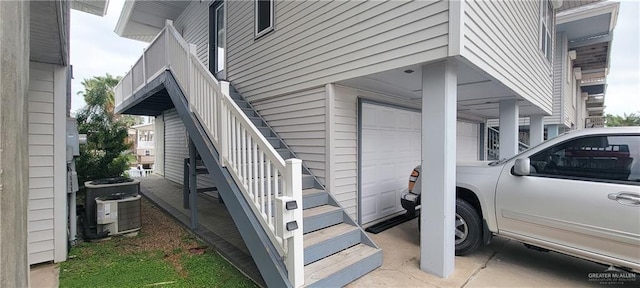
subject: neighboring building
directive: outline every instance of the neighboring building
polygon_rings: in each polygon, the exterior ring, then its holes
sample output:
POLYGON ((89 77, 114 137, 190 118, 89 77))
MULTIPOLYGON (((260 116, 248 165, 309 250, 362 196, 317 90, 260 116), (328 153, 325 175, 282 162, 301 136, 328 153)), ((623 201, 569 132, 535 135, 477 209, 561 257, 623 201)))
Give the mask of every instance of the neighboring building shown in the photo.
POLYGON ((155 146, 154 131, 155 123, 147 123, 132 126, 128 131, 130 144, 132 142, 132 152, 136 159, 136 161, 132 164, 141 165, 143 169, 152 169, 155 161, 155 146))
MULTIPOLYGON (((619 8, 619 2, 595 0, 587 1, 569 1, 562 6, 556 17, 556 34, 554 64, 554 79, 552 115, 544 117, 543 121, 545 126, 545 139, 552 138, 563 132, 570 130, 604 126, 604 101, 606 90, 606 77, 609 71, 611 44, 613 40, 613 31, 616 25, 619 8)), ((522 142, 528 145, 529 118, 523 116, 519 121, 520 128, 523 135, 522 142)), ((486 122, 488 127, 498 126, 498 119, 491 119, 486 122)))
MULTIPOLYGON (((455 162, 484 159, 486 119, 500 118, 500 157, 511 157, 518 151, 518 118, 532 117, 538 137, 542 138, 543 116, 552 115, 554 105, 553 50, 556 33, 555 10, 563 1, 334 1, 127 1, 115 31, 123 37, 153 42, 116 89, 117 113, 156 116, 156 155, 164 154, 164 159, 156 158, 156 166, 165 178, 184 183, 184 158, 198 153, 212 174, 211 179, 231 208, 256 201, 274 175, 264 177, 262 169, 271 170, 278 157, 303 159, 302 185, 307 202, 310 196, 325 193, 329 203, 316 207, 305 207, 305 219, 293 217, 308 231, 331 228, 318 225, 310 215, 322 209, 343 211, 347 225, 368 226, 403 212, 398 197, 406 187, 408 176, 414 166, 423 162, 423 192, 430 196, 425 218, 444 220, 422 223, 422 256, 421 269, 446 278, 453 270, 453 220, 455 216, 455 162)), ((264 251, 264 246, 285 250, 276 239, 281 231, 270 232, 269 217, 259 214, 266 204, 262 203, 249 210, 229 209, 264 277, 268 285, 301 284, 297 270, 303 265, 290 263, 289 251, 275 255, 264 251), (283 264, 289 272, 269 274, 283 264)), ((342 285, 374 268, 383 259, 363 231, 359 239, 373 250, 355 262, 366 267, 353 272, 351 263, 340 263, 335 274, 306 278, 305 283, 342 285)), ((305 249, 304 257, 319 256, 305 249)), ((307 264, 304 271, 314 270, 315 264, 307 264)))
POLYGON ((67 232, 68 211, 67 136, 67 122, 70 106, 69 31, 69 17, 71 8, 102 16, 106 12, 107 1, 1 1, 0 5, 2 64, 1 76, 2 98, 2 124, 2 153, 1 169, 2 208, 0 212, 2 221, 0 264, 2 273, 0 287, 28 287, 28 264, 65 261, 69 240, 67 232))

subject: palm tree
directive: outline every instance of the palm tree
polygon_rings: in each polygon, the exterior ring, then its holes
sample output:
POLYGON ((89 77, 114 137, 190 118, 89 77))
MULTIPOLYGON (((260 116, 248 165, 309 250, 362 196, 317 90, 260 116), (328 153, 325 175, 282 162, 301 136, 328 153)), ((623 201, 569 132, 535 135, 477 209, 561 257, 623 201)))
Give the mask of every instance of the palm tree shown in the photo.
POLYGON ((111 120, 113 120, 115 116, 114 112, 115 106, 115 94, 114 89, 120 81, 121 77, 114 77, 108 73, 104 76, 95 76, 89 79, 85 79, 81 84, 84 86, 84 90, 77 93, 83 97, 88 107, 93 112, 99 112, 99 110, 106 112, 111 120))
POLYGON ((605 117, 605 126, 609 127, 626 126, 640 126, 640 116, 635 114, 635 113, 628 114, 624 113, 623 116, 607 114, 605 117))
POLYGON ((128 167, 132 157, 127 153, 131 145, 125 141, 128 136, 127 131, 130 125, 127 118, 114 115, 115 101, 114 88, 118 83, 120 78, 106 74, 106 76, 97 76, 83 81, 84 90, 78 94, 83 96, 87 105, 76 113, 79 133, 87 134, 87 143, 81 146, 80 156, 76 163, 80 183, 89 180, 121 176, 128 167))

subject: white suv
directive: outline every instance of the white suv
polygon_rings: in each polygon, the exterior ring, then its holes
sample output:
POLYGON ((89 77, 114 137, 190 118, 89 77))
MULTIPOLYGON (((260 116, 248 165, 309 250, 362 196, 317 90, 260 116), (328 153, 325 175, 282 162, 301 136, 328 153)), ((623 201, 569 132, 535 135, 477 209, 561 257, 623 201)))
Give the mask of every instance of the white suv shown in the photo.
MULTIPOLYGON (((483 243, 489 243, 493 234, 515 239, 532 248, 555 251, 640 272, 640 127, 635 127, 584 129, 566 133, 523 152, 510 159, 475 165, 461 165, 457 166, 456 237, 456 255, 470 254, 483 243)), ((403 195, 401 202, 410 215, 420 202, 419 191, 415 189, 403 195)))

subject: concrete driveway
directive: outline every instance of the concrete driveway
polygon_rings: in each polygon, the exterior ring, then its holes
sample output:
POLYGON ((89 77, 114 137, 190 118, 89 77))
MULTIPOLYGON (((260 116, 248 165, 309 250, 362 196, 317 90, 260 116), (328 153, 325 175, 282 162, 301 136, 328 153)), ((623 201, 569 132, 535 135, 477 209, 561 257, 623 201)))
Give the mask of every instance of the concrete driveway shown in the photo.
MULTIPOLYGON (((370 234, 376 244, 382 248, 384 253, 383 266, 352 283, 348 287, 371 287, 376 286, 399 287, 600 287, 604 284, 611 284, 597 281, 590 281, 589 273, 600 273, 609 267, 553 252, 546 253, 540 252, 529 249, 517 241, 494 237, 491 244, 483 247, 473 255, 455 258, 455 272, 445 280, 428 274, 419 269, 419 236, 417 228, 417 218, 377 234, 370 234)), ((634 282, 625 282, 620 286, 627 287, 637 287, 639 278, 634 282)))

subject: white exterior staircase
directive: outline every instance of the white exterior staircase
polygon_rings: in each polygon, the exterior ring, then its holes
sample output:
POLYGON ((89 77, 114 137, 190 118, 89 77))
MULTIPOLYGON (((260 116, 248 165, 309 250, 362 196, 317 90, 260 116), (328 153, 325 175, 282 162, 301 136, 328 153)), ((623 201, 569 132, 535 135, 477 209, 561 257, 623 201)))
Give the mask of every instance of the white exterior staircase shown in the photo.
POLYGON ((343 286, 382 265, 382 252, 310 172, 245 99, 226 82, 217 81, 196 56, 194 46, 186 43, 168 20, 166 26, 157 36, 131 70, 116 87, 116 111, 121 112, 159 91, 166 91, 182 118, 192 140, 206 167, 219 183, 231 186, 218 185, 219 190, 255 261, 268 286, 312 287, 343 286), (151 83, 162 83, 163 87, 155 88, 151 83), (241 209, 232 209, 229 205, 237 204, 241 209), (270 274, 281 274, 280 279, 270 274))

